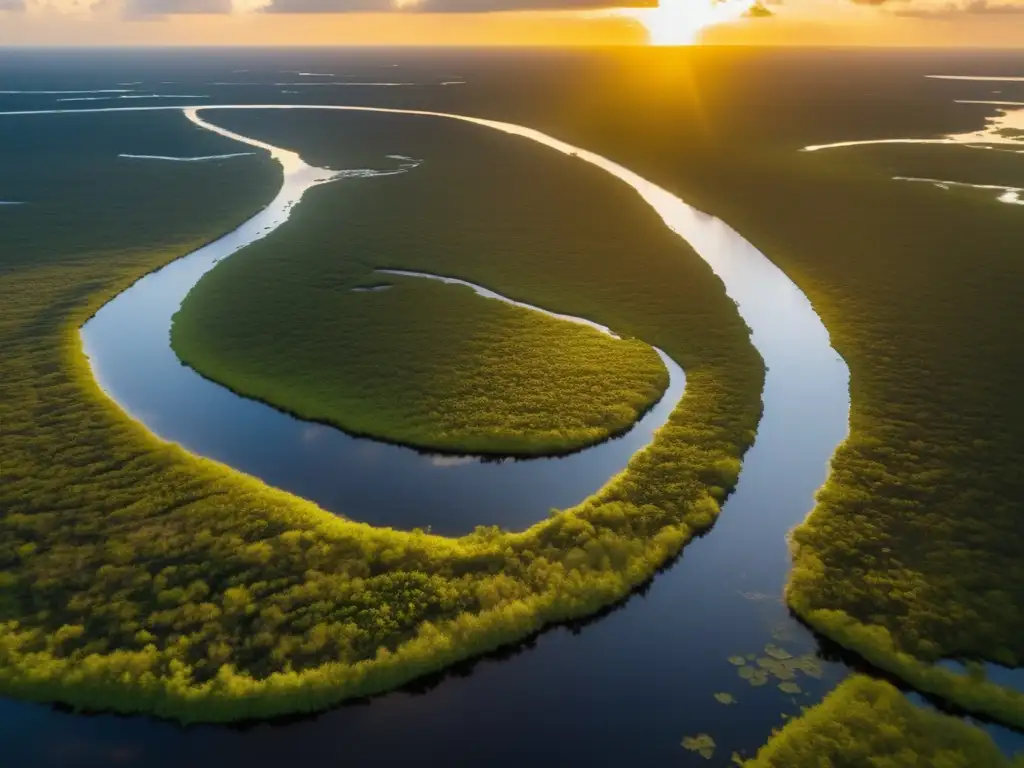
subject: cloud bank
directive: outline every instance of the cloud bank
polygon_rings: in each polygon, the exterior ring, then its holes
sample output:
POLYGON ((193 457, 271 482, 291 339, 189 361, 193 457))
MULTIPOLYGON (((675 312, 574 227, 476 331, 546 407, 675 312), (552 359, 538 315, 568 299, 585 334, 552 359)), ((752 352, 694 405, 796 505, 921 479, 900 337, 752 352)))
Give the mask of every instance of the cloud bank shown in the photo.
POLYGON ((123 10, 123 16, 130 18, 149 18, 177 14, 227 14, 232 12, 232 0, 126 0, 123 10))
POLYGON ((25 10, 25 0, 0 0, 0 12, 19 12, 25 10))
POLYGON ((852 0, 857 4, 874 6, 898 16, 921 18, 946 18, 969 15, 1004 15, 1024 13, 1024 0, 852 0))
MULTIPOLYGON (((619 7, 652 7, 658 4, 657 0, 268 0, 258 11, 273 14, 415 13, 479 13, 509 11, 579 11, 619 7)), ((974 16, 993 16, 1011 14, 1024 14, 1024 0, 845 0, 850 6, 871 6, 883 13, 895 16, 938 19, 974 16)), ((123 0, 123 16, 132 19, 151 19, 174 14, 230 14, 233 10, 233 0, 123 0)), ((759 0, 747 14, 748 19, 775 16, 769 6, 787 6, 787 0, 759 0)), ((0 11, 24 10, 25 0, 0 0, 0 11)))
POLYGON ((655 6, 656 2, 637 1, 623 2, 616 0, 272 0, 264 10, 273 13, 336 13, 359 12, 423 12, 446 13, 477 13, 501 11, 585 10, 594 8, 623 6, 638 7, 655 6))

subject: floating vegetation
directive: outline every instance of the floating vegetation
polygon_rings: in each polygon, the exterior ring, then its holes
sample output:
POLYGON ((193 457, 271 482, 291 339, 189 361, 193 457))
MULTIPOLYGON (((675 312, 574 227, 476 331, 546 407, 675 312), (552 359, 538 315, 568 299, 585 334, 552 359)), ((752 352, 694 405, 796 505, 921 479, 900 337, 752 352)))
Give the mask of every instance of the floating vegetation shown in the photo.
POLYGON ((731 694, 727 692, 719 692, 714 694, 714 698, 720 703, 726 705, 732 705, 738 703, 735 697, 731 694))
POLYGON ((768 674, 780 680, 793 680, 796 676, 796 671, 784 661, 777 660, 771 657, 761 657, 757 659, 757 665, 768 674))
POLYGON ((688 736, 683 738, 682 745, 686 750, 697 753, 707 760, 711 759, 714 753, 716 745, 714 739, 708 734, 703 733, 693 736, 688 736))
POLYGON ((779 660, 785 660, 792 659, 793 655, 784 649, 769 643, 765 648, 765 653, 772 658, 779 660))
POLYGON ((809 654, 792 659, 788 664, 789 667, 799 671, 811 678, 819 679, 824 675, 824 670, 820 661, 813 654, 809 654))
POLYGON ((737 655, 729 657, 729 661, 736 666, 738 675, 754 687, 763 686, 773 679, 784 684, 791 684, 797 690, 789 691, 789 685, 785 688, 779 687, 786 692, 802 692, 795 682, 799 672, 811 678, 818 679, 823 675, 823 669, 819 660, 812 654, 795 656, 789 651, 779 646, 770 643, 764 648, 766 656, 758 657, 754 654, 749 654, 745 657, 737 655), (756 662, 748 665, 747 660, 756 662))
POLYGON ((751 666, 740 667, 738 671, 740 677, 748 681, 749 684, 754 687, 759 687, 768 683, 770 677, 767 671, 751 666))
POLYGON ((802 693, 802 690, 798 684, 794 682, 783 682, 778 685, 778 687, 782 692, 792 694, 798 694, 802 693))

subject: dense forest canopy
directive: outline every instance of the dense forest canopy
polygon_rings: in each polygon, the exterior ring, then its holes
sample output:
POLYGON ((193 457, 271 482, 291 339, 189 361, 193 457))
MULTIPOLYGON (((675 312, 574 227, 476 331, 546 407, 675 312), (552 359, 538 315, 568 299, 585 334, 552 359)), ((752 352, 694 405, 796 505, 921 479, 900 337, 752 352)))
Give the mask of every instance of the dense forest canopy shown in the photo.
MULTIPOLYGON (((669 374, 652 349, 637 339, 615 339, 591 329, 476 296, 468 289, 372 272, 379 267, 414 267, 493 280, 518 269, 519 292, 529 285, 554 285, 571 269, 582 274, 562 291, 590 297, 588 312, 610 304, 608 286, 640 281, 622 262, 623 253, 648 252, 645 261, 664 265, 666 281, 680 247, 654 219, 607 182, 562 165, 572 181, 552 183, 543 147, 500 149, 512 159, 500 166, 504 183, 496 186, 480 169, 494 163, 495 142, 479 128, 456 129, 450 142, 420 139, 414 123, 400 136, 358 132, 373 116, 333 120, 339 160, 387 166, 388 147, 416 153, 423 164, 397 176, 342 180, 313 191, 285 226, 235 259, 227 259, 199 282, 175 317, 171 340, 179 357, 210 378, 309 419, 328 422, 350 431, 430 449, 501 454, 564 453, 624 432, 664 393, 669 374), (390 290, 359 291, 359 286, 382 283, 390 290), (597 223, 580 211, 598 213, 597 223)), ((321 130, 333 115, 291 115, 293 142, 313 123, 321 130)), ((670 289, 649 292, 652 300, 667 303, 670 289)), ((560 297, 548 299, 550 309, 563 310, 560 297)), ((637 286, 634 302, 645 296, 637 286)))

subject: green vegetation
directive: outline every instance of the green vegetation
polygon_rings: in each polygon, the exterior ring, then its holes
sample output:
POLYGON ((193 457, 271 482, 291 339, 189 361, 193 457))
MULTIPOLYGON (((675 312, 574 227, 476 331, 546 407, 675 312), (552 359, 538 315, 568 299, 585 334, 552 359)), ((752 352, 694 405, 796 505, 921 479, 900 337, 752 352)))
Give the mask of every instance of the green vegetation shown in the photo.
POLYGON ((321 249, 292 253, 292 258, 228 259, 189 294, 173 324, 172 342, 181 359, 208 377, 307 419, 332 423, 348 431, 431 449, 499 454, 564 453, 624 432, 663 394, 669 375, 653 350, 638 340, 617 340, 592 329, 477 296, 470 288, 395 276, 395 287, 386 291, 354 292, 346 287, 365 275, 366 266, 343 256, 330 244, 321 249))
POLYGON ((1017 390, 1022 361, 1015 352, 1024 342, 1020 324, 1005 323, 1019 313, 1020 286, 1024 284, 1024 263, 1018 258, 1024 225, 1019 209, 970 196, 946 195, 934 188, 908 189, 871 175, 872 153, 855 157, 824 159, 814 173, 844 174, 827 183, 852 210, 871 210, 880 243, 838 244, 828 266, 830 288, 821 288, 822 313, 838 348, 850 363, 852 378, 851 436, 835 457, 829 482, 820 490, 815 511, 793 534, 794 567, 787 593, 788 602, 811 626, 921 689, 943 696, 966 708, 1024 727, 1024 695, 930 666, 932 661, 951 656, 987 658, 1013 667, 1024 662, 1024 564, 1021 560, 1024 477, 1017 469, 1024 460, 1024 409, 1017 390), (848 164, 862 164, 855 176, 848 164))
MULTIPOLYGON (((193 221, 201 238, 225 227, 210 218, 219 208, 166 217, 180 231, 147 227, 146 239, 123 243, 124 225, 70 226, 67 212, 33 221, 32 237, 10 239, 8 222, 36 215, 35 204, 4 214, 2 508, 0 618, 53 636, 63 624, 84 626, 81 636, 30 658, 13 655, 14 629, 0 635, 0 689, 25 695, 212 719, 314 707, 360 691, 373 691, 615 598, 714 518, 714 504, 702 504, 701 489, 730 484, 728 473, 713 477, 716 461, 736 461, 752 425, 757 380, 718 286, 685 257, 676 274, 636 264, 630 239, 593 263, 563 253, 540 277, 520 267, 529 253, 487 263, 453 263, 442 252, 422 255, 394 234, 388 259, 401 254, 402 265, 456 274, 535 304, 595 318, 669 351, 689 372, 687 397, 647 460, 634 463, 612 492, 557 520, 511 538, 494 532, 454 541, 381 532, 328 520, 321 512, 148 438, 97 394, 83 366, 72 327, 134 277, 188 247, 181 222, 193 221), (186 589, 200 578, 210 595, 157 609, 156 598, 129 582, 163 575, 162 590, 186 589), (391 614, 343 616, 340 606, 359 604, 335 588, 338 579, 363 567, 358 598, 391 614), (454 639, 444 653, 408 642, 425 616, 454 639), (636 314, 657 282, 673 287, 657 308, 668 319, 662 326, 636 314), (316 626, 357 627, 359 639, 343 652, 333 633, 319 651, 316 626), (277 633, 281 645, 262 671, 252 665, 261 631, 277 633), (219 688, 202 688, 202 676, 226 647, 231 665, 219 688), (117 650, 147 648, 119 628, 145 623, 154 660, 117 650), (602 567, 582 562, 589 550, 630 552, 602 567), (227 599, 227 590, 245 587, 252 613, 227 599), (408 608, 407 593, 445 597, 408 608), (138 661, 157 671, 144 675, 127 666, 138 661), (54 247, 55 227, 65 227, 64 246, 54 247), (521 610, 521 623, 496 615, 521 610), (247 704, 228 689, 252 692, 247 704)), ((948 148, 874 148, 801 156, 802 144, 977 129, 989 108, 958 105, 955 110, 922 80, 934 60, 864 62, 853 54, 695 50, 633 53, 600 66, 552 67, 546 59, 535 78, 518 71, 481 87, 409 94, 423 104, 529 124, 609 156, 715 213, 756 243, 810 295, 852 373, 851 438, 836 457, 831 483, 798 536, 790 604, 819 630, 915 684, 971 708, 1019 722, 1013 695, 930 666, 941 655, 1024 660, 1021 500, 1021 210, 968 191, 946 191, 889 181, 891 175, 937 176, 982 183, 1020 184, 1020 158, 948 148)), ((111 220, 158 198, 168 168, 118 208, 92 195, 78 222, 111 210, 111 220)), ((469 154, 458 170, 494 185, 494 159, 469 154)), ((537 213, 522 203, 479 252, 537 213)), ((386 134, 393 150, 408 140, 379 122, 355 131, 386 134)), ((317 119, 325 152, 338 141, 335 123, 317 119)), ((501 186, 527 184, 502 162, 501 186)), ((442 194, 423 209, 436 216, 452 198, 442 194)), ((53 182, 85 169, 51 165, 53 182)), ((540 208, 553 204, 545 186, 533 184, 540 208)), ((865 711, 862 734, 887 722, 865 711)), ((17 654, 46 647, 43 638, 17 645, 17 654)), ((61 146, 67 134, 36 140, 48 148, 61 146)), ((599 228, 620 219, 587 213, 599 228)), ((813 721, 804 733, 829 727, 828 718, 813 721)), ((507 137, 493 137, 494 151, 511 146, 507 137)), ((364 232, 372 253, 376 220, 364 232)), ((225 191, 219 200, 241 200, 241 193, 225 191)))
POLYGON ((990 659, 1013 667, 1024 661, 1024 564, 1021 560, 1024 441, 1024 411, 1019 394, 1021 326, 1005 320, 1018 315, 1024 264, 1018 257, 1024 225, 1019 209, 990 201, 893 183, 872 165, 872 152, 854 155, 810 155, 777 169, 770 187, 788 201, 786 209, 767 202, 769 183, 747 174, 743 181, 758 198, 758 213, 723 202, 720 211, 790 273, 811 297, 851 371, 851 435, 834 457, 829 481, 819 492, 816 510, 793 534, 794 567, 787 591, 788 604, 812 627, 921 690, 940 695, 967 709, 1024 727, 1024 695, 932 666, 940 657, 961 656, 990 659), (792 213, 813 205, 828 229, 793 220, 792 213))
MULTIPOLYGON (((591 241, 543 259, 526 254, 462 264, 464 276, 522 300, 592 318, 660 346, 688 369, 687 395, 648 449, 596 496, 517 534, 484 527, 460 539, 376 529, 334 517, 307 503, 153 438, 100 394, 83 357, 76 328, 96 309, 139 276, 228 228, 272 194, 275 175, 262 158, 236 159, 227 164, 123 165, 124 185, 94 148, 117 127, 129 134, 153 129, 171 115, 84 116, 77 125, 33 123, 31 132, 0 121, 1 145, 24 158, 22 197, 33 200, 6 223, 0 251, 0 342, 5 350, 0 388, 0 509, 0 693, 189 720, 231 720, 318 709, 345 698, 379 692, 463 659, 518 640, 553 622, 583 616, 621 599, 713 524, 758 419, 763 368, 717 278, 627 192, 577 164, 537 163, 543 149, 436 131, 430 136, 465 160, 451 166, 456 173, 483 167, 481 158, 505 151, 503 184, 472 187, 478 197, 500 194, 515 227, 531 201, 555 211, 564 195, 582 194, 607 247, 594 252, 591 241), (95 223, 85 239, 63 203, 71 204, 95 223), (58 146, 79 159, 75 168, 62 167, 58 146), (65 196, 58 205, 40 203, 45 190, 65 196)), ((373 180, 337 187, 374 216, 351 216, 368 245, 412 235, 409 229, 381 215, 373 180)), ((448 241, 434 254, 425 235, 407 264, 455 272, 448 241)), ((433 199, 418 199, 430 223, 434 204, 449 206, 458 182, 433 199)), ((336 214, 314 203, 295 220, 328 222, 336 214)), ((188 131, 167 154, 190 152, 188 131)))
POLYGON ((713 756, 716 746, 714 739, 709 734, 696 734, 698 735, 684 737, 681 743, 684 748, 688 751, 695 752, 705 759, 710 760, 713 756))
POLYGON ((992 195, 893 182, 892 175, 929 176, 974 182, 1017 185, 1024 176, 1024 156, 940 146, 861 147, 813 154, 799 153, 801 146, 843 140, 932 135, 978 129, 992 107, 949 106, 948 90, 923 91, 928 63, 808 52, 766 61, 755 55, 706 52, 673 67, 666 52, 661 82, 649 77, 659 54, 644 57, 647 85, 625 88, 642 77, 630 63, 590 79, 583 90, 621 88, 612 108, 583 102, 558 107, 567 117, 558 135, 610 156, 727 221, 787 272, 810 298, 851 371, 851 436, 836 454, 815 511, 793 535, 795 564, 787 595, 789 605, 815 629, 914 685, 969 709, 1024 727, 1024 697, 980 680, 932 667, 944 657, 987 659, 1015 667, 1024 661, 1024 472, 1023 326, 1020 299, 1024 276, 1024 217, 1019 206, 998 204, 992 195), (697 98, 678 84, 704 82, 697 98))
POLYGON ((742 764, 750 768, 936 768, 1007 768, 1024 765, 1024 760, 1008 761, 983 731, 958 719, 914 706, 900 691, 887 683, 862 676, 854 676, 844 681, 820 704, 808 710, 801 718, 793 719, 759 751, 755 758, 742 764))
POLYGON ((716 701, 724 705, 729 705, 736 704, 737 702, 736 698, 731 694, 727 692, 720 692, 713 694, 716 701))
POLYGON ((807 293, 851 371, 851 436, 838 451, 814 512, 793 535, 795 564, 787 594, 789 605, 816 630, 923 690, 1019 727, 1024 725, 1024 697, 983 680, 932 666, 943 657, 987 659, 1011 666, 1024 664, 1024 473, 1024 398, 1020 398, 1024 341, 1020 296, 1024 278, 1024 217, 1019 206, 998 204, 991 194, 893 182, 892 176, 921 176, 1018 187, 1024 182, 1024 156, 940 146, 877 146, 804 154, 802 146, 845 140, 936 136, 979 129, 994 108, 949 103, 972 86, 928 83, 936 58, 812 51, 772 54, 704 49, 682 55, 667 51, 625 55, 613 65, 573 74, 571 87, 552 87, 545 98, 532 93, 511 104, 508 93, 473 111, 540 127, 616 160, 729 222, 787 273, 807 293), (588 97, 594 93, 616 94, 605 102, 588 97))
POLYGON ((803 691, 796 682, 801 674, 814 679, 820 678, 823 673, 822 666, 814 654, 795 656, 788 651, 773 644, 769 644, 764 648, 766 656, 758 657, 752 654, 747 657, 737 655, 729 657, 728 661, 736 668, 737 675, 753 687, 762 687, 773 680, 778 681, 778 688, 784 692, 796 694, 803 691), (748 661, 755 662, 749 665, 748 661))
POLYGON ((784 661, 792 658, 792 654, 783 648, 780 647, 773 644, 767 644, 764 650, 765 654, 775 660, 784 661))

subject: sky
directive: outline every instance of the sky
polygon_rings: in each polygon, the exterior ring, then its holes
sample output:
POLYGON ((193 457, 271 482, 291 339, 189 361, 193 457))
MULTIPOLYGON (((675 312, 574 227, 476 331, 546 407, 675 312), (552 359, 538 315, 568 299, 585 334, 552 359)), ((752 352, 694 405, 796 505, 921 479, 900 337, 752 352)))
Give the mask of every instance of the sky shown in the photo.
POLYGON ((110 46, 193 45, 608 45, 650 42, 762 45, 958 46, 1024 49, 1024 0, 768 0, 767 13, 740 16, 752 0, 662 0, 661 12, 618 10, 615 6, 638 0, 0 0, 0 45, 110 46))

